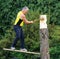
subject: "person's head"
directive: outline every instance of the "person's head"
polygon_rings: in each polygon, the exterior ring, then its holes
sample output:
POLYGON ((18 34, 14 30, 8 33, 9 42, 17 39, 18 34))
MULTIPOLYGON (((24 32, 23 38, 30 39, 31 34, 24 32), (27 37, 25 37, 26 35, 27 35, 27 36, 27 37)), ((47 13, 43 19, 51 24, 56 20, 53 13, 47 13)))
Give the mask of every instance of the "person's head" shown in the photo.
POLYGON ((43 21, 47 19, 46 16, 47 15, 40 15, 40 21, 43 21))
POLYGON ((30 9, 26 6, 22 8, 22 11, 25 15, 28 11, 30 9))

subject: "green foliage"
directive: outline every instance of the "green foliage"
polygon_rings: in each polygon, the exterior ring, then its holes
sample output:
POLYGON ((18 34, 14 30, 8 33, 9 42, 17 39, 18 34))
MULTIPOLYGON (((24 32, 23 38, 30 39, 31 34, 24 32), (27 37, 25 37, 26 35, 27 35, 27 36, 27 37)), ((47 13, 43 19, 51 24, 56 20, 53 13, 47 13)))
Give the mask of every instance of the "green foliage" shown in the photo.
MULTIPOLYGON (((50 45, 50 49, 51 59, 59 59, 60 57, 60 35, 59 30, 60 32, 60 25, 59 27, 60 24, 60 20, 59 22, 60 16, 59 17, 60 13, 59 15, 60 11, 60 4, 59 0, 0 0, 0 59, 6 59, 6 52, 1 49, 4 47, 10 48, 11 45, 15 37, 15 33, 13 29, 13 25, 17 14, 18 12, 19 11, 23 8, 21 7, 28 6, 30 10, 29 11, 29 12, 26 16, 28 20, 36 20, 34 19, 38 20, 39 19, 39 15, 42 14, 47 14, 48 18, 48 22, 49 34, 49 38, 50 40, 49 41, 50 45)), ((25 25, 23 28, 24 33, 25 37, 25 42, 26 48, 30 51, 34 51, 39 52, 40 45, 39 34, 39 22, 36 22, 36 23, 29 25, 25 25)), ((25 59, 26 57, 26 55, 24 54, 17 53, 13 52, 10 52, 10 55, 17 57, 21 59, 25 59)), ((31 55, 27 55, 28 56, 27 58, 30 59, 28 58, 32 59, 32 57, 35 59, 36 59, 36 56, 32 56, 31 58, 31 55)), ((20 42, 18 42, 17 46, 16 44, 17 49, 21 49, 19 47, 20 42)), ((7 58, 9 59, 11 57, 8 56, 7 58)))

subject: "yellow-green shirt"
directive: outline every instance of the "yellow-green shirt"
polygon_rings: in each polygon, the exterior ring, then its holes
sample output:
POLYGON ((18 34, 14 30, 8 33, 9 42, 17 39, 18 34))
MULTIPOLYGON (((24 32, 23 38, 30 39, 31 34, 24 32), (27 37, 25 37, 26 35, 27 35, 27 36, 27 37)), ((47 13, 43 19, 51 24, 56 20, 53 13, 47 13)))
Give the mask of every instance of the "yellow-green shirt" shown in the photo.
POLYGON ((21 17, 21 14, 23 14, 21 10, 19 13, 18 11, 17 17, 14 24, 15 25, 23 26, 24 22, 23 21, 20 17, 21 17))

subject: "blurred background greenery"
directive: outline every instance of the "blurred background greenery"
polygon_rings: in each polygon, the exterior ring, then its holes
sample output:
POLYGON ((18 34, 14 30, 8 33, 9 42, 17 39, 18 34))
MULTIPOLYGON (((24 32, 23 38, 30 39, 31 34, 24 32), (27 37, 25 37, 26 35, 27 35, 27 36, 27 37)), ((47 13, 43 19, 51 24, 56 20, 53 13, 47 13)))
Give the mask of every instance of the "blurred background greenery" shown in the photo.
MULTIPOLYGON (((20 59, 30 59, 34 58, 32 59, 37 59, 35 55, 30 55, 21 53, 13 52, 3 51, 3 49, 4 47, 9 48, 10 48, 11 45, 15 37, 15 33, 13 29, 13 26, 17 13, 23 8, 21 7, 28 6, 30 10, 29 11, 29 12, 26 16, 28 20, 32 20, 36 19, 37 20, 39 19, 39 15, 43 14, 47 14, 48 20, 49 37, 50 51, 51 59, 60 59, 60 1, 58 0, 0 0, 0 59, 11 59, 13 57, 18 57, 20 59)), ((29 25, 24 25, 23 29, 24 31, 25 39, 25 43, 26 47, 29 51, 33 51, 38 52, 40 51, 40 40, 39 36, 40 38, 39 31, 39 22, 36 22, 36 23, 29 25)), ((16 46, 17 49, 19 49, 19 46, 20 42, 18 42, 18 44, 16 46)))

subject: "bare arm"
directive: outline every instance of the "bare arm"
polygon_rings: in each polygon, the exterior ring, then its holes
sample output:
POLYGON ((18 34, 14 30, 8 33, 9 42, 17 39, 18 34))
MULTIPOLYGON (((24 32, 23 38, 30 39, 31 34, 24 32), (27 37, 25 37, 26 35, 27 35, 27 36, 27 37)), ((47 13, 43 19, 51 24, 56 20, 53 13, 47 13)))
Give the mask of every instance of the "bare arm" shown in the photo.
POLYGON ((25 24, 32 24, 34 22, 32 21, 28 21, 25 16, 26 15, 21 15, 21 17, 23 20, 25 24))

